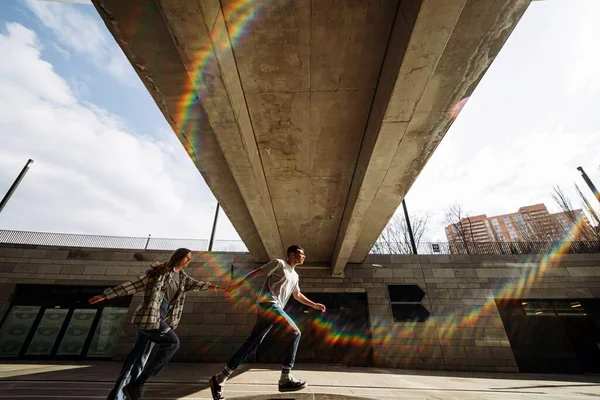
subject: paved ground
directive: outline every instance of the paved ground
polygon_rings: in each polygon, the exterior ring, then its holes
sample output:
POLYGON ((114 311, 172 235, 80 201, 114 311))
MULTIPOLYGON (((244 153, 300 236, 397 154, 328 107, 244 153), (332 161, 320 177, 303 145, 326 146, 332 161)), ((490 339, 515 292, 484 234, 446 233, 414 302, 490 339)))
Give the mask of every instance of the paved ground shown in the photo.
MULTIPOLYGON (((600 398, 600 376, 461 373, 364 368, 329 367, 322 365, 299 365, 295 370, 296 375, 309 380, 309 387, 300 392, 283 395, 278 393, 276 383, 280 373, 275 365, 248 364, 248 368, 241 370, 228 381, 225 394, 228 399, 248 400, 252 399, 269 400, 289 399, 302 400, 383 399, 465 399, 469 400, 480 399, 550 399, 554 400, 600 398)), ((26 364, 0 364, 0 399, 105 399, 120 368, 118 363, 86 363, 79 364, 70 363, 26 364)), ((146 399, 210 399, 210 393, 206 383, 209 376, 223 365, 209 364, 170 364, 160 376, 148 382, 146 399)))

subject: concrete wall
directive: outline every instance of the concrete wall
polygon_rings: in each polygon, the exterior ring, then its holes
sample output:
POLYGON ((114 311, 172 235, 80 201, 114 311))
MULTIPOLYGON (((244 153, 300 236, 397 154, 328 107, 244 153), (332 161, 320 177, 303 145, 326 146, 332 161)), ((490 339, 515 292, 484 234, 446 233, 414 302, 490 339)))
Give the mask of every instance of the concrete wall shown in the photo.
MULTIPOLYGON (((373 343, 374 366, 385 367, 485 371, 518 371, 494 298, 600 298, 600 254, 586 255, 569 255, 545 259, 541 256, 422 256, 370 255, 363 264, 348 265, 344 278, 332 278, 328 265, 312 265, 298 269, 303 292, 367 292, 373 343), (431 316, 425 323, 393 323, 387 288, 387 284, 419 284, 426 292, 423 303, 431 312, 431 316)), ((132 278, 145 271, 149 261, 166 259, 170 252, 143 251, 144 261, 136 261, 132 250, 80 249, 0 244, 0 315, 4 316, 17 283, 93 285, 110 286, 132 278)), ((255 319, 253 304, 256 287, 243 289, 241 297, 229 298, 219 293, 205 293, 188 296, 183 318, 177 332, 183 344, 175 359, 181 361, 225 362, 249 332, 255 319)), ((195 278, 221 284, 229 284, 233 265, 233 275, 243 275, 256 266, 247 254, 215 253, 194 253, 194 260, 186 271, 195 278)), ((127 323, 122 331, 116 359, 123 359, 132 345, 135 329, 127 323)), ((130 308, 130 314, 139 302, 141 296, 135 295, 130 308)))

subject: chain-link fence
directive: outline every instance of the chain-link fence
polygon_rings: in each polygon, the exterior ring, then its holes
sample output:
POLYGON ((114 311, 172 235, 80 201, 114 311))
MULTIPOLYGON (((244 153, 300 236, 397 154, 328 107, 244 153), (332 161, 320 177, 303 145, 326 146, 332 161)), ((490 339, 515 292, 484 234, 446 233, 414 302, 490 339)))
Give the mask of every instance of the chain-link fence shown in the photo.
MULTIPOLYGON (((125 249, 172 250, 182 247, 195 251, 208 251, 209 240, 203 239, 190 239, 116 236, 21 231, 7 230, 0 230, 0 243, 55 246, 97 248, 125 249)), ((417 244, 417 253, 422 255, 449 254, 545 254, 557 251, 574 254, 589 253, 600 253, 600 241, 546 241, 524 242, 470 242, 454 241, 452 242, 422 242, 417 244)), ((412 247, 409 242, 377 242, 370 251, 371 254, 413 254, 412 247)), ((245 253, 249 250, 241 240, 214 240, 212 251, 245 253)))
MULTIPOLYGON (((0 243, 55 246, 74 247, 96 248, 129 249, 139 250, 143 249, 154 250, 173 250, 182 247, 195 251, 208 251, 209 240, 203 239, 183 239, 169 238, 114 236, 58 233, 5 230, 0 230, 0 243)), ((239 240, 214 240, 212 251, 231 252, 249 252, 243 242, 239 240)))

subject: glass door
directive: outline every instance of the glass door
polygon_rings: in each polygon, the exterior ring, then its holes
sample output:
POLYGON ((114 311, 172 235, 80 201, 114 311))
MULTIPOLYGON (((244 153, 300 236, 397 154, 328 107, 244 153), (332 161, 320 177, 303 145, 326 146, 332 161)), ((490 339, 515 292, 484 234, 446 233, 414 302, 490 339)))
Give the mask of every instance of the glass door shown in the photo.
POLYGON ((25 353, 26 356, 49 356, 52 352, 54 346, 69 311, 68 309, 62 309, 47 309, 45 310, 25 353))
POLYGON ((18 285, 12 305, 0 326, 0 358, 27 359, 60 359, 113 358, 120 331, 128 313, 131 296, 119 298, 93 305, 88 304, 88 299, 93 295, 102 292, 103 288, 86 286, 52 285, 18 285))
POLYGON ((74 309, 60 344, 56 353, 57 356, 79 356, 82 354, 98 310, 94 309, 74 309))
POLYGON ((35 322, 41 308, 40 306, 13 306, 10 310, 0 329, 0 357, 5 358, 13 358, 19 355, 28 336, 35 322))

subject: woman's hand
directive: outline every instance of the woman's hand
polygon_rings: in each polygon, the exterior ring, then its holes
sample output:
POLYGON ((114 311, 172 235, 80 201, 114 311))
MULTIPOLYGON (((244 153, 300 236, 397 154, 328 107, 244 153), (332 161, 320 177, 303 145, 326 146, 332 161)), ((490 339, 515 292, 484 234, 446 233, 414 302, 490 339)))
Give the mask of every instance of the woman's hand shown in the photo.
POLYGON ((98 295, 93 297, 88 300, 89 304, 95 304, 106 300, 106 296, 104 295, 98 295))
POLYGON ((211 288, 215 291, 220 292, 225 292, 225 288, 221 286, 213 284, 210 284, 211 288))

